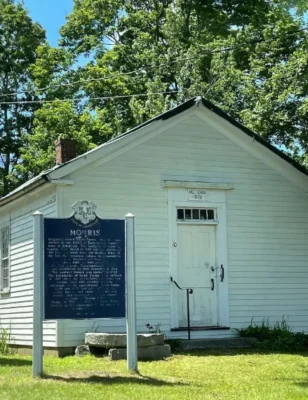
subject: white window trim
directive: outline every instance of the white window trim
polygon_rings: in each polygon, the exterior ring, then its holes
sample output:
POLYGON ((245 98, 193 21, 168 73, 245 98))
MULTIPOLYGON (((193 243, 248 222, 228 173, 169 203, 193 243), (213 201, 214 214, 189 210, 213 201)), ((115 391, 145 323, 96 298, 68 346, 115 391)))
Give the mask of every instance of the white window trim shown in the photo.
POLYGON ((2 294, 6 294, 10 292, 10 284, 11 262, 10 258, 11 248, 11 235, 10 224, 3 226, 0 229, 0 295, 2 294), (8 262, 8 287, 4 288, 3 287, 3 279, 2 275, 3 271, 2 262, 3 261, 2 256, 2 232, 4 229, 8 229, 8 238, 9 236, 8 243, 8 258, 7 256, 8 262))

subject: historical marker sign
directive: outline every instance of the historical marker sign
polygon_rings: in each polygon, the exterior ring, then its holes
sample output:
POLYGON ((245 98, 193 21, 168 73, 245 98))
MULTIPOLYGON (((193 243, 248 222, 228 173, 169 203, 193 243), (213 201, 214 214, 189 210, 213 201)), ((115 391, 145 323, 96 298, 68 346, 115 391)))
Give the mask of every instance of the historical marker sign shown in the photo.
POLYGON ((95 213, 96 206, 92 202, 82 201, 74 204, 75 213, 71 218, 61 219, 44 218, 44 303, 45 319, 77 319, 100 318, 125 318, 125 220, 106 220, 98 218, 95 213))

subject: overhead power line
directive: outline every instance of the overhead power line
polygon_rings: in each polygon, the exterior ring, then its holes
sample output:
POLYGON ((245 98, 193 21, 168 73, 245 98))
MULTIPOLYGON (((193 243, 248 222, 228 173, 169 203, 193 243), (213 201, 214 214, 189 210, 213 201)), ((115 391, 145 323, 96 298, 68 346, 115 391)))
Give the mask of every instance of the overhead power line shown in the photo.
MULTIPOLYGON (((23 95, 21 94, 44 92, 50 89, 55 89, 61 87, 67 87, 74 86, 78 84, 85 84, 93 82, 98 82, 110 79, 114 77, 127 76, 140 73, 145 74, 149 70, 162 67, 167 66, 183 61, 191 60, 191 57, 183 57, 164 63, 157 65, 143 67, 132 71, 126 72, 119 72, 111 73, 105 76, 98 78, 84 79, 73 82, 66 83, 52 84, 46 87, 28 90, 19 91, 12 93, 0 94, 0 97, 16 96, 23 95)), ((270 38, 257 39, 253 39, 245 43, 248 44, 255 44, 270 41, 290 35, 305 31, 308 31, 308 25, 306 27, 292 31, 288 31, 280 35, 277 35, 270 38)), ((57 101, 81 101, 78 99, 68 99, 64 100, 53 100, 13 101, 0 102, 0 104, 16 104, 45 103, 57 101)), ((221 53, 237 49, 243 47, 243 43, 238 44, 215 50, 203 49, 210 54, 214 54, 221 53)), ((207 46, 199 44, 197 45, 203 48, 207 46)))
MULTIPOLYGON (((97 100, 118 99, 124 98, 141 97, 146 97, 150 96, 163 94, 165 95, 179 93, 179 91, 167 91, 163 92, 143 93, 136 94, 126 95, 102 96, 104 97, 89 97, 88 99, 89 101, 93 100, 97 100)), ((39 100, 27 101, 5 102, 0 102, 0 105, 13 104, 35 104, 44 103, 65 102, 78 102, 81 100, 79 99, 55 99, 53 100, 39 100)))
MULTIPOLYGON (((145 68, 140 68, 135 70, 127 72, 122 72, 124 73, 119 72, 111 73, 105 76, 98 78, 84 79, 73 82, 57 84, 52 84, 44 88, 25 90, 12 93, 0 94, 0 97, 15 96, 21 95, 21 94, 41 92, 51 89, 54 89, 60 87, 65 87, 74 86, 78 84, 82 84, 107 80, 114 77, 132 75, 138 73, 146 73, 145 68)), ((191 59, 191 57, 184 57, 165 63, 154 66, 147 66, 146 69, 152 69, 169 65, 183 61, 191 59)))
MULTIPOLYGON (((308 26, 297 30, 289 31, 288 31, 283 34, 274 36, 270 38, 256 39, 252 39, 246 42, 245 44, 256 44, 264 42, 272 41, 276 39, 282 38, 282 37, 291 35, 305 31, 308 31, 308 26)), ((242 47, 243 47, 243 43, 231 46, 217 50, 212 50, 210 54, 214 54, 232 50, 242 47)), ((204 45, 199 45, 200 47, 204 47, 204 45)))

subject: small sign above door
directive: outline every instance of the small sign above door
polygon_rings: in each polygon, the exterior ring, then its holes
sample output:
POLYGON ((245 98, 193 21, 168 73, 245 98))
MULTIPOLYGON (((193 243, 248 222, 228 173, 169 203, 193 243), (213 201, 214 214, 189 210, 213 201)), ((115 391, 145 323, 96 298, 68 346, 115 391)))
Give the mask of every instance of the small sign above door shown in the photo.
POLYGON ((205 189, 188 189, 188 200, 197 201, 202 201, 206 200, 206 195, 207 193, 205 189))

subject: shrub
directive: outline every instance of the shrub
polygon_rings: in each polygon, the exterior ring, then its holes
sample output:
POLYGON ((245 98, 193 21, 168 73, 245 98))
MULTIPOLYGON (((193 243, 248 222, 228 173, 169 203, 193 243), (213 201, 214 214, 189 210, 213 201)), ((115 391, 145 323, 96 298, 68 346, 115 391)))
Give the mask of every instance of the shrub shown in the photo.
POLYGON ((241 337, 251 338, 255 338, 259 341, 255 345, 259 348, 266 350, 279 351, 299 351, 307 348, 308 342, 307 336, 303 333, 296 333, 292 332, 292 328, 289 326, 284 318, 282 318, 282 322, 278 321, 272 326, 270 325, 268 320, 263 320, 260 325, 255 324, 252 320, 250 325, 247 328, 238 330, 241 337))
POLYGON ((11 339, 11 334, 9 329, 3 328, 0 332, 0 354, 4 355, 8 355, 10 353, 9 344, 9 343, 11 339))

